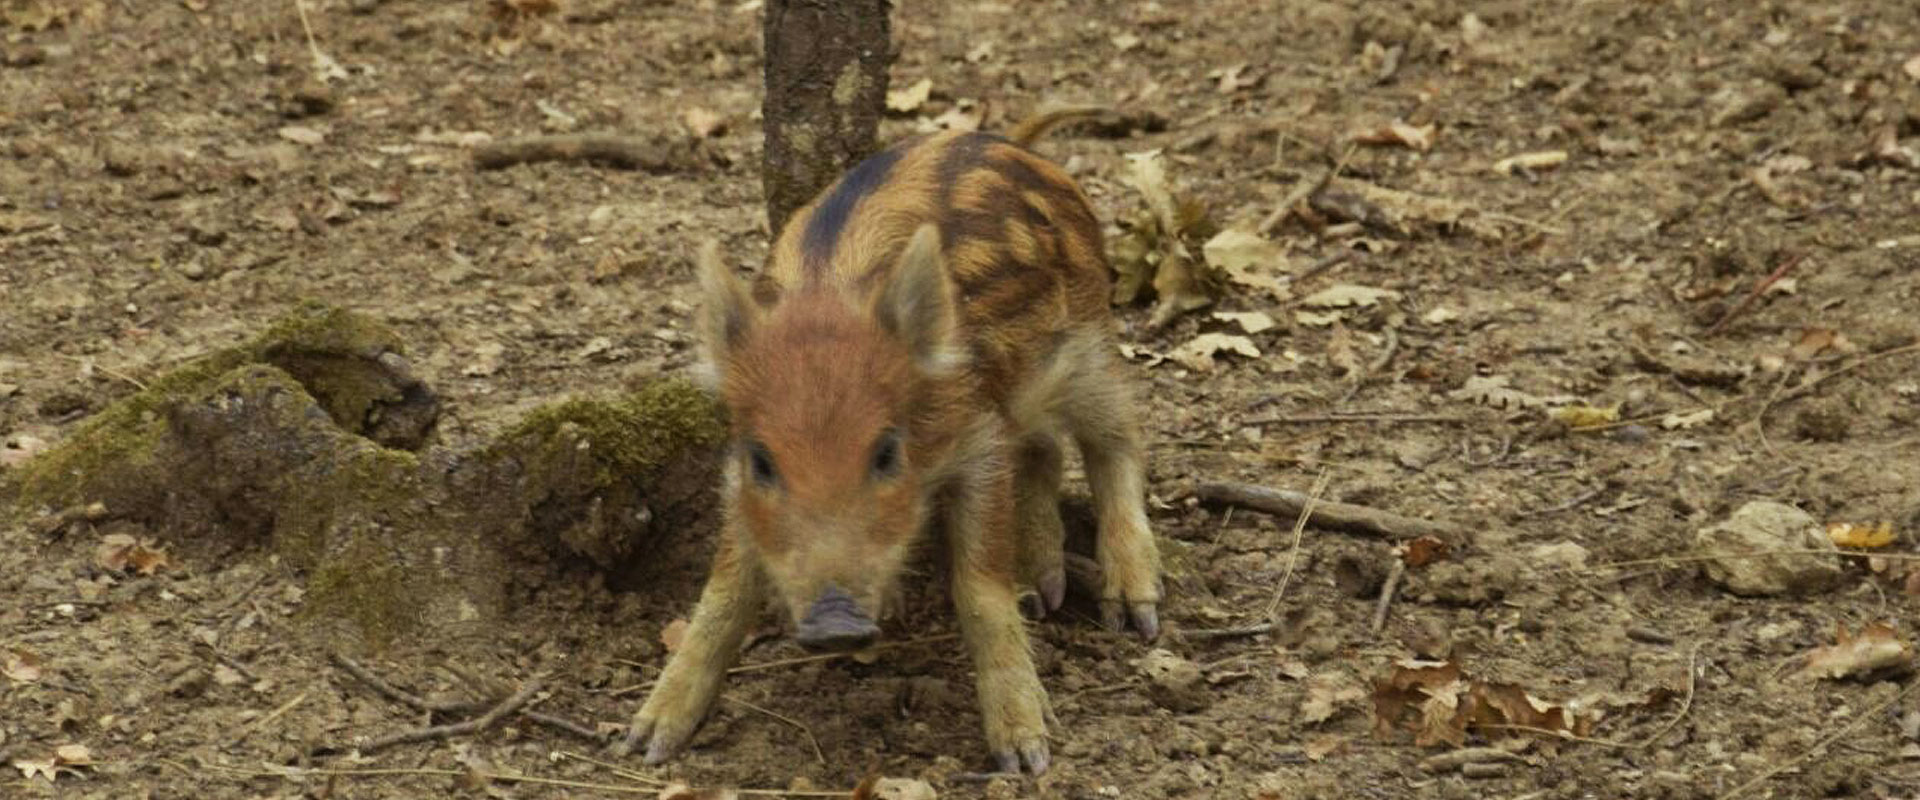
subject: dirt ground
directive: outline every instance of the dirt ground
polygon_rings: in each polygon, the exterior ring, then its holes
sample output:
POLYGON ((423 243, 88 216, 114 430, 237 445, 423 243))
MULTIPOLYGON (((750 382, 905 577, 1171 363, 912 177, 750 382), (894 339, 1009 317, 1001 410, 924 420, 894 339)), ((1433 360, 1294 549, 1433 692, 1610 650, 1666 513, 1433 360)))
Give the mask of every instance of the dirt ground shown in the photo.
MULTIPOLYGON (((910 2, 896 9, 896 88, 931 79, 931 98, 886 124, 888 139, 937 120, 1001 129, 1046 102, 1115 103, 1141 124, 1063 130, 1040 147, 1080 179, 1107 221, 1138 209, 1123 155, 1163 147, 1174 186, 1207 202, 1217 224, 1251 229, 1337 160, 1348 199, 1363 185, 1416 194, 1447 213, 1343 223, 1319 204, 1270 230, 1293 299, 1343 284, 1398 292, 1331 325, 1315 310, 1242 287, 1154 332, 1146 302, 1118 309, 1149 402, 1154 520, 1175 569, 1160 647, 1200 668, 1199 683, 1166 692, 1141 667, 1149 648, 1072 613, 1036 626, 1036 649, 1059 717, 1053 770, 1040 782, 967 776, 988 767, 966 662, 949 638, 896 646, 873 661, 794 662, 740 674, 688 756, 643 776, 709 786, 846 790, 868 773, 927 778, 947 797, 1682 798, 1736 796, 1906 798, 1920 794, 1920 704, 1899 668, 1862 681, 1796 678, 1803 656, 1875 621, 1908 638, 1920 600, 1905 568, 1920 524, 1920 352, 1920 259, 1920 14, 1911 3, 1586 0, 1582 2, 910 2), (1422 762, 1455 747, 1376 733, 1375 683, 1406 658, 1454 661, 1472 679, 1516 685, 1542 701, 1608 711, 1575 742, 1479 728, 1464 743, 1513 751, 1465 770, 1422 762), (1881 560, 1848 559, 1824 591, 1752 598, 1729 593, 1688 560, 1697 533, 1753 499, 1798 505, 1819 522, 1891 523, 1896 539, 1881 560), (1408 571, 1379 631, 1370 624, 1394 551, 1385 539, 1308 529, 1295 548, 1291 519, 1194 502, 1195 484, 1233 480, 1306 491, 1324 471, 1328 498, 1472 528, 1475 544, 1408 571), (1212 311, 1266 311, 1277 323, 1207 372, 1156 358, 1207 332, 1241 332, 1212 311), (1626 424, 1572 431, 1549 414, 1571 402, 1618 408, 1626 424), (1396 121, 1427 146, 1347 145, 1396 121), (1244 636, 1201 633, 1258 623, 1283 583, 1274 629, 1244 636), (1717 329, 1713 325, 1783 264, 1789 272, 1717 329), (1494 169, 1502 158, 1554 151, 1530 168, 1494 169)), ((559 14, 512 19, 485 2, 310 0, 305 27, 294 2, 3 0, 0 15, 0 426, 14 451, 49 441, 174 364, 243 339, 300 298, 319 298, 389 321, 413 343, 416 372, 447 399, 444 441, 473 440, 566 393, 602 391, 689 365, 692 243, 718 233, 741 265, 767 252, 758 181, 759 3, 561 0, 559 14), (475 139, 571 130, 635 131, 678 153, 650 171, 560 161, 480 172, 463 149, 475 139)), ((428 721, 329 664, 329 645, 298 626, 302 580, 259 547, 213 547, 219 531, 162 531, 174 564, 151 577, 106 572, 95 561, 106 525, 41 536, 20 519, 0 530, 0 764, 46 762, 60 745, 83 744, 93 764, 0 775, 5 797, 565 797, 609 791, 518 781, 476 787, 455 774, 471 765, 554 780, 639 786, 642 782, 556 751, 593 755, 593 744, 516 718, 478 736, 302 761, 311 747, 394 733, 428 721), (281 765, 369 772, 288 778, 281 765)), ((661 565, 657 584, 613 591, 584 569, 527 590, 511 620, 480 640, 419 639, 368 660, 385 679, 422 693, 461 693, 448 664, 504 687, 549 672, 542 710, 590 725, 623 725, 663 659, 662 628, 689 611, 705 563, 661 565)), ((932 599, 889 636, 912 642, 952 630, 932 599)), ((752 646, 742 663, 767 664, 800 654, 777 637, 752 646)))

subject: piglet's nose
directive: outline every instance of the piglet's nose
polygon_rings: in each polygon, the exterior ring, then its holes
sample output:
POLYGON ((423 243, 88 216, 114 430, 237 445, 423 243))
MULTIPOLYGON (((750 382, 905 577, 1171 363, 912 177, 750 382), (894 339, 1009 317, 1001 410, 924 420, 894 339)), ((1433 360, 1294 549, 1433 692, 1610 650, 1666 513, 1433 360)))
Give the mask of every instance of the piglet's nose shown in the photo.
POLYGON ((796 628, 795 639, 805 648, 816 651, 842 651, 855 650, 871 644, 878 636, 879 629, 868 614, 862 610, 852 597, 836 586, 828 586, 814 602, 796 628))

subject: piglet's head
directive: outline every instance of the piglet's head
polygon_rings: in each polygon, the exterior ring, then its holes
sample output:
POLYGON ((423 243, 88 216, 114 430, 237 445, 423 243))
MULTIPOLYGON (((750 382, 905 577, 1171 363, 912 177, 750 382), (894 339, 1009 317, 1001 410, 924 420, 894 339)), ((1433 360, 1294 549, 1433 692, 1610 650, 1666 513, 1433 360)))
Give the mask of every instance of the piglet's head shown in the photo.
POLYGON ((731 416, 732 444, 727 466, 726 503, 746 546, 770 579, 802 645, 823 650, 859 648, 877 638, 880 606, 894 591, 911 545, 928 512, 923 478, 927 429, 924 411, 928 387, 954 368, 955 309, 934 226, 925 225, 891 247, 899 256, 882 260, 860 280, 808 279, 763 302, 723 264, 713 242, 702 248, 698 265, 704 298, 702 325, 710 373, 731 416))

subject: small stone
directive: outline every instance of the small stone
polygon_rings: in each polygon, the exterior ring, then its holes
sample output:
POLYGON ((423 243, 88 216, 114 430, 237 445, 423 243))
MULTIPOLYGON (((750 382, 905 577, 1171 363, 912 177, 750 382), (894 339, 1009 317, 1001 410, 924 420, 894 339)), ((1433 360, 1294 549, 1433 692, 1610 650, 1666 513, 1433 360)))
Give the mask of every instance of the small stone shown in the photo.
POLYGON ((1212 698, 1206 688, 1199 665, 1164 649, 1154 649, 1141 658, 1138 665, 1150 682, 1149 697, 1155 704, 1172 711, 1183 713, 1191 713, 1203 710, 1212 705, 1212 698))
POLYGON ((1801 437, 1810 441, 1831 443, 1845 441, 1849 436, 1854 415, 1844 402, 1829 397, 1810 402, 1795 418, 1795 431, 1801 437))
POLYGON ((337 98, 333 88, 317 80, 309 79, 294 87, 288 94, 290 105, 289 112, 294 116, 315 116, 331 112, 337 106, 337 98))
POLYGON ((196 261, 192 261, 185 264, 181 267, 181 274, 189 280, 196 281, 203 280, 206 276, 206 271, 203 265, 196 261))
POLYGON ((1756 81, 1736 86, 1730 86, 1715 94, 1711 101, 1714 111, 1709 123, 1714 127, 1726 127, 1757 120, 1769 114, 1786 99, 1786 91, 1777 84, 1763 81, 1756 81))
POLYGON ((137 174, 142 168, 144 160, 141 153, 134 147, 116 142, 109 142, 101 145, 99 152, 105 170, 108 174, 118 177, 127 177, 137 174))
POLYGON ((186 699, 191 699, 202 695, 208 687, 211 677, 208 672, 197 667, 191 667, 181 673, 168 683, 165 689, 166 694, 186 699))
POLYGON ((1723 522, 1699 531, 1695 543, 1703 555, 1715 558, 1701 564, 1706 577, 1738 595, 1757 596, 1812 593, 1828 589, 1843 575, 1840 557, 1797 552, 1807 550, 1838 551, 1828 536, 1808 513, 1788 504, 1766 501, 1748 502, 1723 522), (1787 552, 1791 554, 1758 556, 1754 553, 1787 552))

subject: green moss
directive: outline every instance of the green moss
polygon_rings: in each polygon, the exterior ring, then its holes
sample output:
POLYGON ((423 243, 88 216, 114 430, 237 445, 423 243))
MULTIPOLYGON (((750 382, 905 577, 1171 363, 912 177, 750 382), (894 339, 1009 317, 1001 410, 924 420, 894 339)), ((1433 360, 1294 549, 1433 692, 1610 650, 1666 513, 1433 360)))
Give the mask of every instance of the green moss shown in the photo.
POLYGON ((309 579, 305 617, 329 620, 342 620, 350 623, 376 648, 383 647, 418 621, 416 612, 428 598, 429 587, 409 579, 409 572, 371 536, 364 533, 354 537, 345 550, 332 556, 314 570, 309 579))
POLYGON ((374 370, 354 366, 345 359, 370 360, 383 351, 400 351, 399 336, 381 324, 341 309, 306 301, 271 325, 268 330, 248 343, 208 354, 154 379, 145 389, 121 400, 79 424, 63 443, 29 462, 15 475, 17 505, 60 508, 93 499, 121 481, 136 479, 151 463, 167 432, 166 411, 182 401, 202 397, 228 373, 246 364, 264 362, 285 368, 320 400, 334 420, 357 432, 373 404, 395 393, 374 370))
POLYGON ((691 449, 717 444, 727 434, 721 408, 709 395, 684 379, 660 379, 633 393, 612 399, 574 398, 536 408, 500 440, 498 447, 576 447, 584 442, 596 464, 595 485, 600 487, 653 474, 665 461, 691 449))
POLYGON ((421 492, 418 457, 412 453, 364 444, 341 454, 339 461, 327 465, 322 473, 288 476, 287 481, 300 484, 286 486, 273 541, 277 552, 295 566, 303 568, 335 560, 327 551, 329 531, 341 526, 378 524, 387 516, 401 514, 416 507, 421 492))

